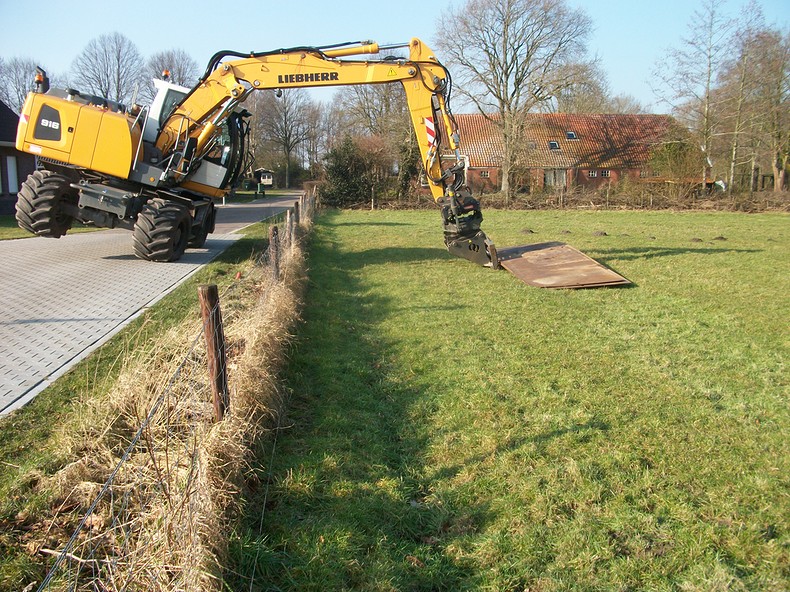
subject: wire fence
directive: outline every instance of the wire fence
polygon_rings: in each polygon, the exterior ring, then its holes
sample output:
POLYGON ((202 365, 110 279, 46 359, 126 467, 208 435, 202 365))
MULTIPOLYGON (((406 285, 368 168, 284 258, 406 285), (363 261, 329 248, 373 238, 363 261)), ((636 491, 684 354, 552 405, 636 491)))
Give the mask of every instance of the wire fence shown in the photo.
MULTIPOLYGON (((130 381, 140 393, 129 396, 122 411, 114 412, 106 430, 123 441, 109 442, 103 452, 118 460, 101 486, 89 479, 78 479, 61 507, 74 506, 71 517, 56 516, 52 522, 75 523, 79 512, 83 513, 66 544, 56 550, 41 548, 39 552, 55 558, 38 590, 100 591, 217 589, 216 540, 226 503, 236 490, 232 474, 242 462, 232 456, 242 454, 232 446, 242 446, 260 426, 262 418, 279 416, 275 400, 246 402, 243 384, 230 391, 227 380, 239 372, 240 355, 254 347, 252 338, 225 337, 220 303, 229 303, 235 333, 249 328, 251 314, 263 318, 262 332, 271 332, 256 346, 272 349, 283 340, 284 328, 272 324, 271 318, 290 316, 276 307, 298 263, 300 235, 309 228, 315 210, 315 196, 303 196, 290 210, 270 220, 270 241, 243 278, 239 277, 203 311, 203 326, 182 340, 180 358, 167 349, 150 352, 157 363, 138 362, 130 381), (240 303, 251 296, 256 303, 254 312, 240 303), (157 368, 165 357, 167 373, 157 368)), ((85 472, 95 459, 82 459, 79 469, 68 467, 63 471, 85 472)), ((256 374, 255 385, 267 380, 256 374)))

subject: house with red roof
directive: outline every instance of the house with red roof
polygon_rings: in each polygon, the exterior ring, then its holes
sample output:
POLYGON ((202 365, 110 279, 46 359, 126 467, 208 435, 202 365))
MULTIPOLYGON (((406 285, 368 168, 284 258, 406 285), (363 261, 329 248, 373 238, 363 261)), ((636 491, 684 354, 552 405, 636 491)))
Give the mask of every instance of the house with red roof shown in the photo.
MULTIPOLYGON (((616 183, 625 178, 639 179, 650 177, 649 163, 652 150, 663 142, 676 124, 670 116, 650 114, 574 114, 560 113, 542 114, 528 114, 525 129, 524 138, 519 148, 517 186, 533 191, 551 188, 557 189, 578 186, 593 189, 616 183)), ((455 118, 459 128, 462 154, 467 158, 467 182, 474 193, 497 191, 501 185, 502 140, 501 133, 493 120, 481 114, 457 114, 455 118)))

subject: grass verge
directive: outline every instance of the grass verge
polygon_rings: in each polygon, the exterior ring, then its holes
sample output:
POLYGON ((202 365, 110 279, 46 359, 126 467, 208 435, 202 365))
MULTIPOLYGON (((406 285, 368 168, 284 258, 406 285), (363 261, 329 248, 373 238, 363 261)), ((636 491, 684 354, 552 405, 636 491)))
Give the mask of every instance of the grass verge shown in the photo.
MULTIPOLYGON (((78 489, 66 474, 72 473, 84 483, 99 484, 106 478, 101 462, 111 463, 136 423, 126 423, 125 413, 137 413, 137 403, 145 416, 145 394, 139 402, 131 396, 134 389, 149 384, 144 380, 134 380, 135 360, 144 360, 144 354, 152 354, 151 371, 170 362, 171 351, 154 349, 162 337, 186 324, 193 334, 199 327, 196 285, 215 282, 222 288, 232 283, 238 271, 245 275, 266 246, 269 224, 256 224, 244 230, 245 236, 85 360, 20 410, 0 421, 0 571, 0 590, 18 590, 21 582, 40 581, 46 571, 39 550, 44 546, 55 550, 69 536, 81 509, 73 494, 78 489), (112 399, 112 390, 119 391, 118 377, 131 370, 133 378, 112 399), (120 436, 108 447, 104 443, 112 429, 120 436)), ((188 343, 190 334, 179 344, 188 343)), ((224 312, 233 316, 233 309, 224 312)))
POLYGON ((500 246, 552 240, 566 241, 617 270, 636 284, 630 288, 551 292, 527 287, 505 272, 495 273, 449 257, 439 244, 438 220, 423 212, 333 212, 318 220, 310 248, 308 305, 287 375, 291 395, 289 420, 272 457, 271 444, 261 448, 259 471, 272 485, 247 491, 247 510, 232 541, 227 589, 274 590, 786 590, 790 585, 790 524, 787 513, 790 469, 786 314, 790 284, 789 216, 652 212, 495 212, 487 212, 484 227, 500 246))

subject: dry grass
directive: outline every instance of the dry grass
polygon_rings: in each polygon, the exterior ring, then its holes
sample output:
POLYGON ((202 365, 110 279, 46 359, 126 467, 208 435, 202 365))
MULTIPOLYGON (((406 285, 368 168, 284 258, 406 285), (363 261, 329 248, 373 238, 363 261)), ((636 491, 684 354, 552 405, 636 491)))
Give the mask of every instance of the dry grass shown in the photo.
POLYGON ((221 299, 227 341, 231 408, 223 421, 214 424, 204 342, 199 319, 190 320, 125 355, 125 368, 106 396, 85 399, 76 420, 60 430, 59 439, 71 462, 51 477, 42 478, 39 488, 55 493, 49 524, 31 544, 32 552, 54 554, 84 515, 88 514, 53 588, 59 588, 59 578, 80 569, 79 589, 89 589, 98 580, 101 589, 190 590, 219 590, 219 565, 226 550, 226 522, 236 512, 237 495, 248 469, 251 445, 267 430, 274 428, 283 400, 276 382, 294 326, 298 318, 304 281, 304 260, 299 243, 283 251, 280 280, 275 282, 269 265, 251 266, 221 299), (91 513, 88 508, 104 490, 100 502, 91 513))

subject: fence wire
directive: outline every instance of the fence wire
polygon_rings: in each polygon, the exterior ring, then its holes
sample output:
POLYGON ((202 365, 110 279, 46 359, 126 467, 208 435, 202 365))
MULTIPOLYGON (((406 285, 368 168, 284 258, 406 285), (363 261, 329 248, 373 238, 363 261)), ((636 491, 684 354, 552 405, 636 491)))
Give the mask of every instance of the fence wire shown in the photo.
MULTIPOLYGON (((151 394, 145 412, 133 410, 128 414, 137 418, 138 424, 125 445, 116 444, 115 448, 122 451, 116 464, 93 498, 65 545, 56 552, 42 548, 41 552, 56 557, 37 591, 64 590, 72 591, 177 590, 200 588, 200 582, 211 577, 200 570, 205 545, 200 536, 207 526, 201 522, 211 510, 201 485, 204 481, 207 461, 204 446, 214 424, 203 346, 205 335, 205 326, 194 334, 172 373, 161 388, 150 377, 142 379, 151 394), (183 565, 195 565, 196 573, 184 569, 183 565)), ((311 220, 315 205, 314 197, 303 197, 294 209, 263 221, 279 227, 268 247, 254 258, 254 265, 244 278, 239 278, 224 289, 216 306, 248 291, 267 289, 280 281, 280 260, 286 261, 294 247, 300 222, 311 220)), ((225 372, 234 371, 226 362, 225 372)))

